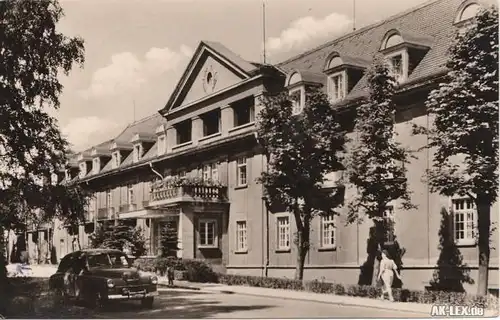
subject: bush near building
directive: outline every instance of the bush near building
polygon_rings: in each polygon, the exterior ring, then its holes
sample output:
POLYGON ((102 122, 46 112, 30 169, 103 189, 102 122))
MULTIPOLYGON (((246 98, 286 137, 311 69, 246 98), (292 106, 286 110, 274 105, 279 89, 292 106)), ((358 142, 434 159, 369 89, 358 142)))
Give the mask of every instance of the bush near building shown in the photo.
POLYGON ((172 257, 142 257, 135 260, 133 266, 143 271, 156 273, 164 276, 168 267, 173 267, 176 274, 176 279, 181 280, 185 280, 193 282, 218 282, 218 276, 213 270, 211 265, 205 261, 193 259, 183 259, 172 257))

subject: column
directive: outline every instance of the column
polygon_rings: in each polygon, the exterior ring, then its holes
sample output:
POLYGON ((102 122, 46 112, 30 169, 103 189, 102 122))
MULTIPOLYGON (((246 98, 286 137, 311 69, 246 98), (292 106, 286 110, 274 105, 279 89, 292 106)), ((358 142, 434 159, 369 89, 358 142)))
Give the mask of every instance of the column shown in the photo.
POLYGON ((179 215, 180 221, 179 225, 182 225, 182 257, 187 259, 191 259, 195 258, 195 254, 194 250, 195 246, 195 239, 194 234, 195 230, 194 225, 194 213, 188 208, 181 208, 179 215))
POLYGON ((167 128, 167 135, 166 133, 167 139, 167 153, 173 152, 172 151, 172 147, 176 145, 177 139, 177 133, 174 127, 173 126, 169 126, 171 127, 167 128))
POLYGON ((198 144, 198 140, 203 137, 203 120, 198 116, 196 116, 192 118, 192 126, 191 137, 193 144, 194 145, 198 144))
POLYGON ((234 127, 234 112, 230 105, 228 105, 221 108, 221 127, 222 125, 221 131, 223 136, 227 136, 230 129, 234 127))
POLYGON ((183 240, 182 242, 183 236, 183 224, 182 213, 180 213, 177 219, 177 223, 178 241, 178 247, 177 256, 178 258, 182 258, 183 256, 183 240))

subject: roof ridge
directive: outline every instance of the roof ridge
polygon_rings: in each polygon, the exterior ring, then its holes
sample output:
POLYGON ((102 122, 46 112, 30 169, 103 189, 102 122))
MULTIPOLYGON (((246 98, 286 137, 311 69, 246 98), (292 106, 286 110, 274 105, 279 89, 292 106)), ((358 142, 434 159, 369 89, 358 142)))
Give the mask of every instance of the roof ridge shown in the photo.
POLYGON ((275 64, 276 66, 280 66, 299 59, 312 53, 320 50, 342 40, 346 39, 376 27, 384 24, 388 22, 407 15, 424 8, 432 4, 444 0, 429 0, 425 2, 413 7, 388 17, 388 18, 382 20, 368 25, 357 30, 343 35, 337 38, 311 49, 297 55, 275 64))

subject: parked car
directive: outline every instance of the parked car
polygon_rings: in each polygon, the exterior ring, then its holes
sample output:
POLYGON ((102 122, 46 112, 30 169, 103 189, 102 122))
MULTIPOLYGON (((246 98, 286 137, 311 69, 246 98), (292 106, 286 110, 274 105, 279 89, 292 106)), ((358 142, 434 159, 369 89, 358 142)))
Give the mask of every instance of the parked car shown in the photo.
POLYGON ((143 307, 152 308, 155 296, 158 296, 157 286, 158 280, 155 275, 137 270, 131 266, 126 254, 118 250, 108 249, 89 249, 73 252, 63 257, 59 264, 57 272, 49 278, 49 288, 66 299, 70 298, 85 302, 92 307, 96 308, 101 307, 109 301, 132 300, 140 300, 143 307))

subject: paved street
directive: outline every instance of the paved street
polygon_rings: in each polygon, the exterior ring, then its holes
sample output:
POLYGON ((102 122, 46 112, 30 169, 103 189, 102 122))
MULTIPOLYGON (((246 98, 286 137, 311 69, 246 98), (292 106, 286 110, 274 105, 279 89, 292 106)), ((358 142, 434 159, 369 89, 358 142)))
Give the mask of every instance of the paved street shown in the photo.
POLYGON ((329 318, 351 317, 356 318, 379 318, 383 317, 404 318, 416 317, 423 318, 425 315, 404 312, 400 312, 368 308, 344 306, 315 302, 291 300, 265 297, 259 297, 236 294, 208 293, 198 291, 174 289, 163 289, 152 310, 141 309, 140 304, 136 302, 117 303, 109 306, 98 316, 105 318, 235 318, 316 318, 320 317, 329 318))

